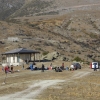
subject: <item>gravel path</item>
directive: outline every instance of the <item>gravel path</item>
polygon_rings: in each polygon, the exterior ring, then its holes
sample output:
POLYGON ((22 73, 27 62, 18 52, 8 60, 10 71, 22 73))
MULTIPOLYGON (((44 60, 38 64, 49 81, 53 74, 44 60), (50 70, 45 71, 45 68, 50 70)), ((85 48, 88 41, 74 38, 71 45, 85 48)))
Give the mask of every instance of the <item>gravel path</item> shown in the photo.
POLYGON ((36 100, 36 97, 44 91, 44 90, 53 85, 56 85, 57 83, 64 82, 70 82, 72 80, 83 77, 91 73, 92 72, 84 71, 77 71, 79 72, 75 72, 75 74, 71 77, 69 79, 63 80, 40 80, 33 83, 31 84, 33 85, 31 85, 26 89, 22 91, 18 92, 17 92, 14 94, 6 95, 2 97, 0 97, 0 100, 36 100))

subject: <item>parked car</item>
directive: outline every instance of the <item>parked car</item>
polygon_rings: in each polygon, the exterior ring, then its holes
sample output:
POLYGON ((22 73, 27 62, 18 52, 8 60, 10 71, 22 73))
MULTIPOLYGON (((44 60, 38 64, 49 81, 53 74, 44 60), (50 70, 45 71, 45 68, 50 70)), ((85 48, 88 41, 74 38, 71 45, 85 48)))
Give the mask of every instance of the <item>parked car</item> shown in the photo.
POLYGON ((73 63, 75 70, 80 69, 81 69, 81 65, 78 63, 73 63))

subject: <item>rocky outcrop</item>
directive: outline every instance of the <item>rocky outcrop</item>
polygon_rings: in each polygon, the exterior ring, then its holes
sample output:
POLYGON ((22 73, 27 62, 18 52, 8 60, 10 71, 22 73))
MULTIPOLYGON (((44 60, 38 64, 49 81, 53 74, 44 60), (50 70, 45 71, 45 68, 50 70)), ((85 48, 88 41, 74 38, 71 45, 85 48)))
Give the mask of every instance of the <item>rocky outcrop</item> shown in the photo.
MULTIPOLYGON (((66 57, 57 52, 50 52, 52 53, 48 53, 47 55, 41 57, 41 60, 51 60, 49 61, 56 60, 60 60, 65 61, 66 59, 66 57)), ((68 60, 68 59, 67 58, 67 60, 68 60)))

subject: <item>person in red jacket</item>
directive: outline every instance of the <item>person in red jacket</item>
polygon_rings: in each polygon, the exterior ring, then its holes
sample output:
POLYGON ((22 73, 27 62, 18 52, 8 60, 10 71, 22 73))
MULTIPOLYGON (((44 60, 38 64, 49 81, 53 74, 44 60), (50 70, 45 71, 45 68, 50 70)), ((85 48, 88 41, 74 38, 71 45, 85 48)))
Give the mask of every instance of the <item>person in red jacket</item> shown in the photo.
POLYGON ((64 63, 62 63, 62 67, 61 65, 62 70, 64 70, 64 63))
POLYGON ((9 71, 9 66, 5 66, 4 71, 5 69, 5 73, 8 73, 9 71))

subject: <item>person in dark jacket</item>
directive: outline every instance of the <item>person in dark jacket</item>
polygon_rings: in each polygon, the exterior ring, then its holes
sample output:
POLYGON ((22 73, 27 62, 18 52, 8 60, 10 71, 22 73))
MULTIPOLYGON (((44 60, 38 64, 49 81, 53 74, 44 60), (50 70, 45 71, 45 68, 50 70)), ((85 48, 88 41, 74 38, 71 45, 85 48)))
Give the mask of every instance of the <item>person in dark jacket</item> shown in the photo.
POLYGON ((96 63, 92 64, 94 65, 94 71, 97 71, 96 65, 98 64, 96 63))
POLYGON ((44 64, 42 64, 42 72, 44 72, 44 64))
POLYGON ((11 73, 13 73, 13 65, 11 65, 11 73))

